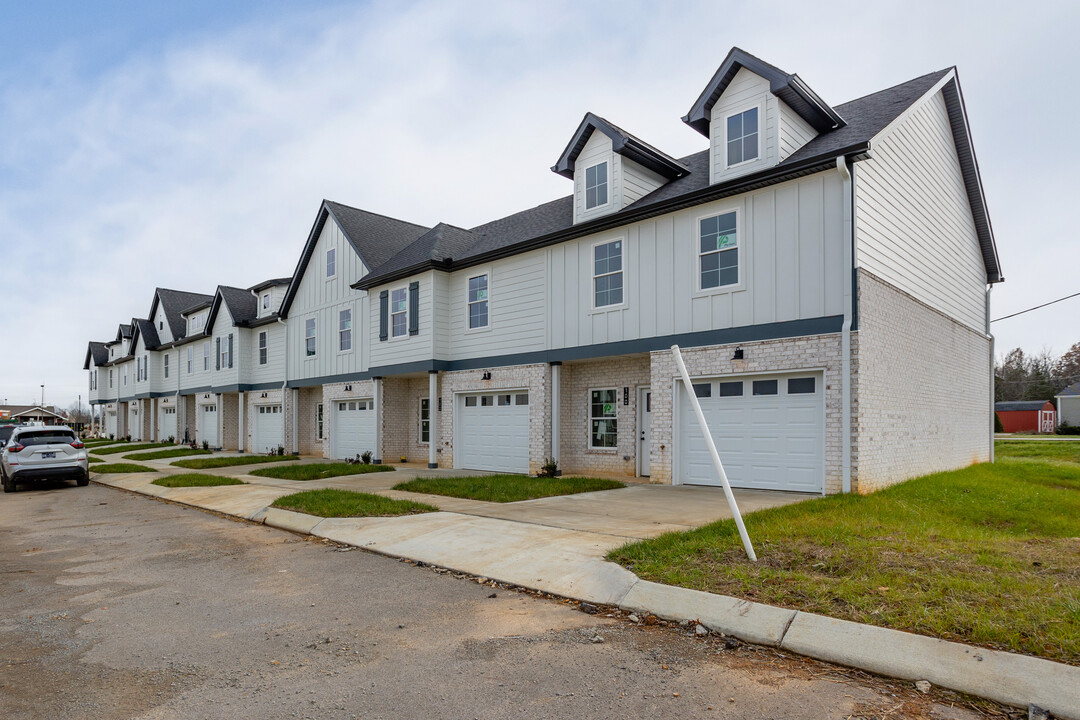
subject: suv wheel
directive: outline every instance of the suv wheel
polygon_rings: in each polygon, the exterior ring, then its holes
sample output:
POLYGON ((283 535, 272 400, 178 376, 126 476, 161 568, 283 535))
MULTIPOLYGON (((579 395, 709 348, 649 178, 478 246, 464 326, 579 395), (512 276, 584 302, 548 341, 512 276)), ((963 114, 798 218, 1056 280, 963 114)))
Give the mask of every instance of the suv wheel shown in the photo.
POLYGON ((87 473, 77 479, 77 486, 82 487, 89 485, 89 474, 87 473))
POLYGON ((16 486, 14 480, 6 476, 6 474, 0 473, 2 481, 3 491, 6 493, 10 493, 16 491, 16 486))

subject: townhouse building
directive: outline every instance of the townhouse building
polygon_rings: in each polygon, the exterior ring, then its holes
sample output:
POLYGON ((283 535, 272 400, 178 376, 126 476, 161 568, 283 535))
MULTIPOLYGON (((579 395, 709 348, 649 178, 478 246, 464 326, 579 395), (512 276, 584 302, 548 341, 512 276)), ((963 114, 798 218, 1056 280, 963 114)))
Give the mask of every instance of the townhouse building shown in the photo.
POLYGON ((147 320, 133 319, 111 343, 90 343, 85 364, 102 432, 205 440, 212 446, 261 453, 279 444, 289 452, 339 459, 370 451, 376 460, 426 462, 429 466, 535 474, 550 457, 566 472, 637 476, 664 483, 716 484, 706 446, 673 363, 671 346, 678 344, 733 486, 822 493, 872 490, 914 476, 992 459, 992 342, 988 321, 990 287, 1003 281, 956 70, 945 69, 833 107, 800 78, 736 48, 730 52, 682 120, 705 138, 702 151, 677 159, 596 114, 586 113, 551 170, 571 181, 573 191, 563 198, 468 229, 444 223, 429 228, 328 201, 321 204, 292 276, 245 289, 224 287, 207 296, 158 290, 147 320), (174 313, 185 322, 165 330, 177 294, 196 299, 174 313), (100 374, 107 369, 117 384, 103 389, 100 374), (176 421, 159 416, 170 401, 176 421))

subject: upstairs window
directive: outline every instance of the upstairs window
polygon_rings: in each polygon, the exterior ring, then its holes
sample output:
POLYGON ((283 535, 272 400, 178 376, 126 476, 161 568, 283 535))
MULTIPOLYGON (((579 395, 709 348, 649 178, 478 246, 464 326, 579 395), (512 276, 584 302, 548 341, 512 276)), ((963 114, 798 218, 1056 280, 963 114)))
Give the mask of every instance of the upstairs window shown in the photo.
POLYGON ((230 367, 229 343, 226 338, 219 338, 220 350, 220 369, 225 369, 230 367))
POLYGON ((756 159, 759 154, 759 109, 755 107, 742 112, 726 117, 726 128, 727 166, 730 167, 756 159))
POLYGON ((193 370, 193 347, 189 345, 187 349, 187 373, 191 374, 193 370))
POLYGON ((408 289, 403 287, 392 291, 391 296, 391 306, 390 310, 391 316, 392 337, 397 337, 406 336, 408 332, 407 314, 408 300, 408 289))
POLYGON ((316 355, 316 318, 308 318, 305 322, 305 357, 312 357, 316 355))
POLYGON ((267 311, 270 307, 270 293, 264 293, 262 296, 262 309, 267 311))
POLYGON ((623 304, 623 276, 622 239, 610 242, 595 245, 593 249, 594 257, 594 307, 598 308, 623 304))
POLYGON ((732 211, 721 215, 700 219, 699 224, 699 236, 700 289, 704 290, 737 284, 739 280, 738 271, 738 252, 737 213, 732 211))
POLYGON ((169 378, 169 355, 167 354, 163 356, 163 372, 164 378, 169 378))
POLYGON ((339 310, 339 351, 343 352, 352 350, 351 317, 351 309, 339 310))
POLYGON ((111 389, 113 388, 114 372, 111 368, 109 374, 109 388, 111 389))
POLYGON ((468 296, 467 300, 468 310, 468 329, 484 328, 488 326, 488 276, 484 274, 469 278, 468 283, 468 296))
POLYGON ((326 251, 326 278, 333 278, 336 274, 336 248, 331 248, 326 251))
POLYGON ((159 330, 163 330, 163 321, 159 321, 159 330))
POLYGON ((208 341, 203 343, 203 349, 204 371, 209 371, 210 345, 208 341))
POLYGON ((585 209, 587 210, 607 204, 608 200, 608 191, 607 162, 603 162, 585 169, 585 209))
POLYGON ((268 361, 268 349, 267 332, 263 331, 259 333, 258 340, 259 362, 260 365, 266 365, 268 361))

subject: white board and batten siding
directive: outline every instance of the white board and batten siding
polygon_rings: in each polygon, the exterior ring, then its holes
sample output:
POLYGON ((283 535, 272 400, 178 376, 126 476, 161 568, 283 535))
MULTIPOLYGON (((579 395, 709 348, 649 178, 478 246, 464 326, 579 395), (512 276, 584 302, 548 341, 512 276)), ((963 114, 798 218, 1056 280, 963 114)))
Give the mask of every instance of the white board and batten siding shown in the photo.
MULTIPOLYGON (((435 271, 429 271, 386 285, 370 289, 367 315, 370 328, 367 335, 370 339, 370 366, 374 367, 429 360, 434 356, 435 344, 433 317, 436 311, 435 271), (388 303, 392 300, 393 289, 405 289, 408 296, 408 287, 413 282, 418 282, 418 302, 419 306, 418 333, 414 335, 407 334, 394 338, 392 332, 392 322, 388 312, 388 339, 380 342, 380 292, 388 290, 388 303)), ((406 329, 411 321, 411 307, 407 307, 406 329)))
POLYGON ((239 382, 240 369, 241 341, 239 329, 234 326, 232 316, 226 304, 222 302, 215 317, 210 340, 210 376, 212 385, 217 386, 235 385, 239 382), (219 367, 220 353, 228 349, 228 337, 233 334, 233 355, 231 368, 224 364, 219 367))
POLYGON ((872 159, 855 164, 856 220, 856 253, 858 265, 937 310, 979 332, 985 331, 985 298, 986 273, 942 93, 938 92, 907 115, 884 139, 874 143, 872 159))
POLYGON ((165 344, 172 342, 174 338, 172 334, 171 328, 168 322, 164 308, 162 304, 158 303, 155 315, 151 320, 157 332, 160 343, 165 344))
POLYGON ((259 327, 253 328, 245 333, 245 340, 244 381, 255 384, 271 382, 280 382, 284 376, 284 364, 286 348, 286 327, 280 323, 274 322, 259 327), (265 332, 267 337, 267 364, 260 364, 259 335, 265 332))
POLYGON ((843 182, 838 172, 827 171, 744 195, 710 203, 554 246, 548 249, 550 256, 548 312, 550 348, 563 348, 693 332, 838 315, 843 313, 843 288, 847 279, 843 269, 843 182), (738 244, 740 255, 740 283, 733 288, 698 291, 698 220, 734 209, 738 212, 738 244), (593 247, 599 242, 623 239, 624 304, 610 309, 593 309, 593 247))
POLYGON ((313 378, 361 372, 367 370, 370 332, 369 294, 350 288, 352 284, 368 273, 367 268, 332 217, 325 222, 289 310, 287 343, 289 380, 313 378), (340 351, 339 336, 340 310, 351 309, 352 325, 352 350, 340 351), (311 318, 316 320, 316 355, 306 356, 306 321, 311 318), (326 254, 330 248, 335 248, 335 275, 327 279, 326 254))

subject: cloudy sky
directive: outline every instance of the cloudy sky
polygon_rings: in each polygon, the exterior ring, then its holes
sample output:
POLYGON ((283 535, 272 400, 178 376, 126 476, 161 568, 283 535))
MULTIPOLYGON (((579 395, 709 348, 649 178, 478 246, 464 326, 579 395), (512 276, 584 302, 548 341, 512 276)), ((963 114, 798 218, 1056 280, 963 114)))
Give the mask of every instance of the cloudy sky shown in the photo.
MULTIPOLYGON (((835 105, 939 68, 958 66, 1006 281, 993 292, 996 317, 1079 291, 1077 238, 1068 214, 1076 201, 1080 134, 1066 130, 1078 104, 1073 72, 1080 58, 1073 32, 1080 21, 1080 3, 1048 2, 1033 6, 1005 2, 771 3, 763 16, 760 3, 685 0, 669 4, 635 2, 316 2, 188 0, 184 2, 0 2, 0 401, 35 402, 46 383, 46 401, 67 405, 87 386, 82 366, 87 339, 111 339, 118 323, 147 314, 155 285, 210 293, 218 283, 241 286, 291 274, 322 197, 428 225, 443 221, 467 227, 570 193, 569 182, 549 171, 585 111, 597 112, 677 157, 706 148, 705 139, 679 121, 733 44, 800 76, 835 105)), ((994 325, 999 347, 1060 353, 1080 339, 1079 298, 994 325)))

